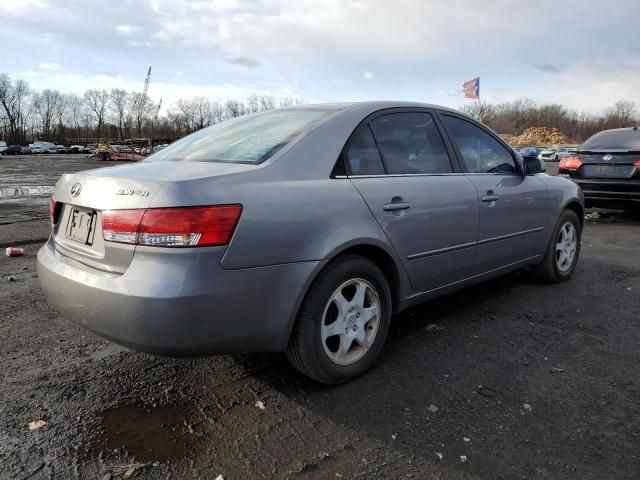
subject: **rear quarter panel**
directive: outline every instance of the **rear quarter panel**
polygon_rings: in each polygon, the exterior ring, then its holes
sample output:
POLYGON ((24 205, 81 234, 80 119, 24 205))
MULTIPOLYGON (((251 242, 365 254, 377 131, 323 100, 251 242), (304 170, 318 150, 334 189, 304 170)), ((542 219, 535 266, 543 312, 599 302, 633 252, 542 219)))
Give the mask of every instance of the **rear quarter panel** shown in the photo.
MULTIPOLYGON (((574 182, 566 178, 547 175, 541 175, 540 177, 547 185, 549 193, 549 202, 551 215, 549 216, 547 232, 547 244, 550 239, 559 216, 565 210, 569 204, 574 203, 580 204, 582 215, 584 214, 584 198, 580 187, 574 182)), ((581 217, 580 222, 584 221, 581 217)))

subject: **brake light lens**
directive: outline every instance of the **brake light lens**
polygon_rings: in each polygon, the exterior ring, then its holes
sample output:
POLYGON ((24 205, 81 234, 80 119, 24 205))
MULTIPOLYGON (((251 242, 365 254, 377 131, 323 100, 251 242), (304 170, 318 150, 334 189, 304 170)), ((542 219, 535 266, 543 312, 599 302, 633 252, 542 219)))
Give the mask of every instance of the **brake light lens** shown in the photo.
POLYGON ((53 197, 50 199, 49 206, 49 210, 51 222, 52 225, 56 225, 59 221, 61 207, 61 203, 57 202, 53 197))
POLYGON ((139 227, 145 212, 144 208, 134 210, 114 210, 102 212, 102 227, 104 240, 113 242, 135 244, 137 241, 139 227))
POLYGON ((638 170, 640 170, 640 160, 638 160, 634 162, 634 167, 638 170))
POLYGON ((583 162, 577 157, 573 156, 569 156, 561 159, 559 165, 559 170, 569 170, 573 171, 577 170, 582 166, 583 162))
POLYGON ((234 232, 242 210, 242 206, 236 204, 201 207, 190 207, 103 211, 102 218, 103 238, 108 241, 150 246, 171 247, 219 246, 228 244, 234 232))

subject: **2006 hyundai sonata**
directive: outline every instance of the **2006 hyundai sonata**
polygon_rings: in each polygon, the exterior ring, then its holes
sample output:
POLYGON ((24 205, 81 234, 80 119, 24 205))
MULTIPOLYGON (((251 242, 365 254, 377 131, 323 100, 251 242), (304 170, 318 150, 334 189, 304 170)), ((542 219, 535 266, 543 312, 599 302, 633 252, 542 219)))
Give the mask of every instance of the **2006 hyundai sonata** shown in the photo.
POLYGON ((50 302, 68 318, 112 340, 135 349, 169 355, 271 351, 284 351, 297 369, 323 383, 337 383, 364 373, 383 349, 392 314, 424 300, 518 269, 532 267, 544 279, 561 282, 571 276, 579 255, 584 202, 579 187, 570 180, 543 174, 539 160, 520 157, 491 131, 461 113, 432 105, 390 102, 306 106, 270 111, 226 121, 193 134, 138 163, 62 176, 51 201, 52 235, 38 253, 38 269, 42 287, 50 302))

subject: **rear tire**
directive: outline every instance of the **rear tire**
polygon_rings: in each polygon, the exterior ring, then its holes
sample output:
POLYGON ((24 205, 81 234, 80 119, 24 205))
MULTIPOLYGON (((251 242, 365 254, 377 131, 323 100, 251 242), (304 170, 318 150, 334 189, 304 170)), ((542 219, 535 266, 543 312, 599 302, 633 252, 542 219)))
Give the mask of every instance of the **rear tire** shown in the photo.
POLYGON ((567 280, 572 276, 579 257, 581 242, 581 225, 577 215, 573 210, 565 210, 560 217, 556 224, 543 261, 533 269, 533 273, 540 281, 556 283, 567 280))
POLYGON ((286 352, 287 358, 295 368, 305 375, 325 384, 338 384, 360 376, 374 364, 385 343, 390 323, 392 301, 388 283, 383 273, 374 263, 362 257, 350 255, 333 260, 315 279, 302 304, 286 352))

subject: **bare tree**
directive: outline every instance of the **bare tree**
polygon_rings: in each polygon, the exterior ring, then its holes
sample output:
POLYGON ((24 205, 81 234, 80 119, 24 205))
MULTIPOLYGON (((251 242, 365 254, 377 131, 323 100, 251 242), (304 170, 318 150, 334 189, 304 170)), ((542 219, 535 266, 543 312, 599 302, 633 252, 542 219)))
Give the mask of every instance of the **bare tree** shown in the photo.
POLYGON ((270 110, 275 108, 276 102, 272 95, 264 94, 260 96, 260 107, 262 111, 270 110))
POLYGON ((284 98, 278 103, 279 108, 284 108, 299 105, 303 105, 307 102, 303 99, 295 97, 288 96, 284 98))
POLYGON ((606 120, 609 128, 618 128, 627 125, 633 121, 637 111, 635 103, 629 100, 618 100, 614 105, 606 110, 606 120))
POLYGON ((101 128, 103 124, 109 100, 109 93, 104 89, 100 90, 94 89, 90 89, 85 92, 84 97, 85 104, 95 119, 97 126, 96 137, 100 143, 100 138, 101 128))
POLYGON ((131 114, 138 137, 142 136, 142 130, 144 122, 149 119, 150 116, 155 116, 155 114, 158 110, 158 105, 151 100, 146 93, 135 92, 130 95, 130 104, 131 114))
POLYGON ((81 142, 80 137, 80 131, 81 119, 83 112, 83 101, 78 95, 74 94, 67 94, 67 102, 68 106, 66 114, 67 114, 67 119, 66 124, 71 126, 75 132, 75 142, 81 142))
POLYGON ((230 99, 225 102, 225 113, 227 118, 233 118, 241 116, 245 114, 246 110, 244 104, 240 101, 234 99, 230 99))
POLYGON ((486 101, 478 100, 479 101, 463 105, 461 109, 475 119, 481 122, 486 124, 491 122, 495 116, 495 109, 493 105, 487 103, 486 101))
POLYGON ((60 92, 56 90, 45 89, 34 97, 34 102, 36 110, 41 119, 42 133, 43 137, 48 140, 52 139, 51 127, 60 101, 60 92))
POLYGON ((23 106, 30 91, 27 81, 17 80, 14 84, 6 74, 0 74, 0 104, 4 110, 5 116, 9 129, 9 137, 12 142, 18 143, 24 140, 20 134, 21 132, 19 127, 23 113, 23 106))
POLYGON ((115 119, 117 126, 119 139, 125 139, 125 132, 127 121, 127 111, 130 104, 130 100, 129 95, 126 90, 115 88, 110 91, 110 101, 111 111, 115 119))
POLYGON ((57 137, 60 143, 66 143, 66 126, 65 122, 66 118, 66 114, 69 107, 69 94, 60 94, 59 99, 55 106, 55 118, 57 122, 57 137))
POLYGON ((246 108, 248 113, 257 113, 257 112, 261 111, 260 101, 260 97, 256 94, 254 93, 248 97, 245 103, 246 103, 246 108))

